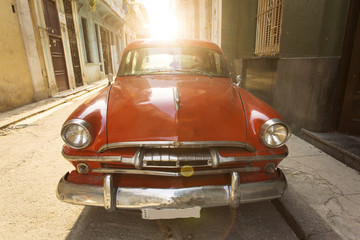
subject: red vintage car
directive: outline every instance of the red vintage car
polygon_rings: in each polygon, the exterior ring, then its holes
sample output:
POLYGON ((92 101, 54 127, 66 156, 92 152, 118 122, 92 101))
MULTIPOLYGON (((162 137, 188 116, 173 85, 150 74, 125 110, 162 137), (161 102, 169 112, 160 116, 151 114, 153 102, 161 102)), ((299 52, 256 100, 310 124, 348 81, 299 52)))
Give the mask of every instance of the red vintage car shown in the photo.
POLYGON ((290 128, 271 107, 231 81, 229 71, 220 48, 215 44, 209 42, 194 40, 140 40, 132 43, 125 49, 117 76, 114 82, 104 89, 96 96, 86 101, 73 112, 63 125, 61 135, 65 143, 62 151, 64 158, 71 162, 76 170, 66 174, 59 182, 57 190, 57 198, 68 203, 95 206, 101 206, 110 211, 118 209, 140 209, 144 219, 187 217, 200 217, 200 208, 222 206, 228 206, 236 208, 239 204, 273 199, 281 197, 287 186, 286 179, 283 173, 276 165, 289 154, 285 144, 291 133, 290 128))

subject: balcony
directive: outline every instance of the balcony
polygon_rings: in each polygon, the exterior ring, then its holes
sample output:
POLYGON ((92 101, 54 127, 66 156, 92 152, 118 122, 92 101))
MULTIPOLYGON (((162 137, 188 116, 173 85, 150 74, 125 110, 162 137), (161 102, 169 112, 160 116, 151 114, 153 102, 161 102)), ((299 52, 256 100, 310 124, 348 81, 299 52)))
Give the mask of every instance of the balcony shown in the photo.
POLYGON ((123 20, 125 19, 125 12, 122 7, 122 3, 119 2, 121 1, 115 0, 102 0, 105 4, 115 12, 118 16, 119 17, 123 20))

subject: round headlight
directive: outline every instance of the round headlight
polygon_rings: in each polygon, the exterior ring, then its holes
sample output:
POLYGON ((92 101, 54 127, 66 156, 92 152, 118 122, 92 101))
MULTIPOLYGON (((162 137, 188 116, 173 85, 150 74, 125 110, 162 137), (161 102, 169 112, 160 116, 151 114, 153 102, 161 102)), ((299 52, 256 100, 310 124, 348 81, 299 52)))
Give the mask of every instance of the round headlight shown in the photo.
POLYGON ((285 143, 289 138, 291 134, 291 132, 290 127, 286 124, 280 119, 270 119, 264 123, 260 129, 259 133, 259 137, 262 143, 267 146, 270 147, 274 148, 279 147, 285 144, 285 143))
POLYGON ((90 124, 83 120, 79 119, 72 119, 64 124, 62 128, 61 134, 62 138, 67 145, 75 149, 80 149, 85 148, 91 144, 92 138, 90 131, 91 127, 90 124))

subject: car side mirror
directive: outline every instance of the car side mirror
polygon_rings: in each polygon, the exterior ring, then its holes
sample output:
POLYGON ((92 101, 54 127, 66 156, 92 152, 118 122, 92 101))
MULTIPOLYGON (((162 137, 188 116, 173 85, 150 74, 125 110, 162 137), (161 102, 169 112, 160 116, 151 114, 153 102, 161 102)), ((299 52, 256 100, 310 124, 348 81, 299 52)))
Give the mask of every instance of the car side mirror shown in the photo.
POLYGON ((234 83, 238 86, 240 86, 240 85, 242 81, 242 76, 241 75, 237 75, 236 78, 236 82, 234 83))

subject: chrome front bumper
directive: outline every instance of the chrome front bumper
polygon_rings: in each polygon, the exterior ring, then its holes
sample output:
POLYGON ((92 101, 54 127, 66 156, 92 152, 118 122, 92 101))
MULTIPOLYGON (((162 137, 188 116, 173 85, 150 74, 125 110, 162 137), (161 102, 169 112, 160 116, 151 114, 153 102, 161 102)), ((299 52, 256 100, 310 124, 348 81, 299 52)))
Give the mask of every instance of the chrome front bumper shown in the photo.
POLYGON ((125 209, 162 208, 185 208, 197 206, 204 207, 229 206, 235 208, 240 204, 274 199, 282 196, 287 186, 286 178, 282 171, 278 169, 280 175, 277 179, 262 182, 246 183, 240 183, 238 172, 231 172, 231 184, 219 186, 202 186, 198 187, 162 189, 160 188, 141 188, 113 187, 113 180, 112 175, 105 175, 104 180, 104 185, 102 186, 79 184, 71 183, 66 180, 67 174, 60 181, 57 188, 57 197, 62 201, 74 204, 94 206, 103 206, 106 210, 125 209))

